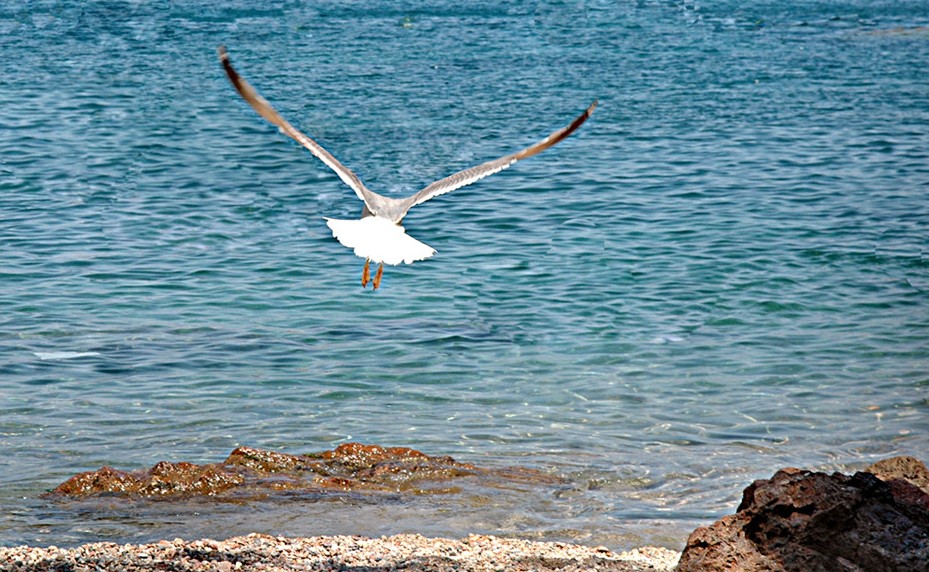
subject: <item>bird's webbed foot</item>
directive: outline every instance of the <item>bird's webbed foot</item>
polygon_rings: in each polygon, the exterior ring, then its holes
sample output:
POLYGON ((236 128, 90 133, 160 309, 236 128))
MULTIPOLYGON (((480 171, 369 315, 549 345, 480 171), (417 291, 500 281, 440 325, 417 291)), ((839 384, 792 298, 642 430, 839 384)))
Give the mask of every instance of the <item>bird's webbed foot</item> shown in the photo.
MULTIPOLYGON (((370 280, 370 259, 366 259, 363 270, 361 281, 363 288, 367 288, 366 287, 370 280)), ((377 289, 377 284, 376 282, 374 288, 377 289)))

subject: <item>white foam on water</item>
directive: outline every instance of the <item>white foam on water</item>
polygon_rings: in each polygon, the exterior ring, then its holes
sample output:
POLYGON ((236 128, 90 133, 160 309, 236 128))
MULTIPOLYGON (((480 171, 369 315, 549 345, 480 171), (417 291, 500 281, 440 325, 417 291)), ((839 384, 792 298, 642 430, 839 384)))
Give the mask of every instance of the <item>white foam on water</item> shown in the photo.
POLYGON ((76 352, 60 351, 56 352, 33 352, 35 356, 42 360, 61 360, 74 359, 84 357, 89 357, 100 356, 101 354, 97 352, 76 352))

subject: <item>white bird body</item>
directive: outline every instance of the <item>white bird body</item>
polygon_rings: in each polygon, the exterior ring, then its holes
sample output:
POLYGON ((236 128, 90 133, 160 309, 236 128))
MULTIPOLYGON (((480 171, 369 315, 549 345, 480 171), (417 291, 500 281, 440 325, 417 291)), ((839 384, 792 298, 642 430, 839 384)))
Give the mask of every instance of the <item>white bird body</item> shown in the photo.
POLYGON ((374 290, 379 287, 384 264, 410 263, 431 257, 435 253, 434 249, 408 235, 400 223, 409 209, 430 199, 467 185, 507 168, 520 160, 539 153, 563 140, 576 130, 590 117, 597 105, 596 100, 566 127, 558 130, 538 142, 515 153, 463 170, 431 184, 409 197, 398 199, 382 196, 368 189, 357 176, 317 143, 292 126, 245 80, 233 69, 225 49, 220 45, 219 56, 227 76, 241 97, 265 119, 276 126, 286 135, 297 141, 336 173, 364 203, 361 220, 325 219, 335 238, 343 245, 352 249, 356 255, 366 260, 362 280, 363 287, 369 282, 369 265, 372 260, 380 265, 373 281, 374 290))
POLYGON ((343 245, 354 250, 357 256, 379 263, 394 265, 405 263, 409 264, 431 257, 436 251, 431 247, 406 234, 404 227, 380 216, 370 216, 355 220, 325 219, 335 238, 343 245))

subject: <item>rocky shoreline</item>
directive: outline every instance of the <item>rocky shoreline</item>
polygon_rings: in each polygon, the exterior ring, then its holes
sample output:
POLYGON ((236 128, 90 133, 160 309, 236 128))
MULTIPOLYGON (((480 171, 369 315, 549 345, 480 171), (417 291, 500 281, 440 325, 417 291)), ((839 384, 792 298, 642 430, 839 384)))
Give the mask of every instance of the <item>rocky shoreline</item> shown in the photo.
MULTIPOLYGON (((893 457, 852 475, 787 468, 747 486, 736 513, 692 532, 682 553, 650 546, 616 554, 607 548, 477 535, 458 540, 406 534, 376 538, 357 536, 290 538, 254 534, 219 540, 177 540, 135 545, 94 543, 67 549, 28 547, 0 548, 0 571, 185 571, 206 570, 291 571, 344 570, 356 572, 407 571, 666 571, 846 571, 929 572, 929 468, 914 457, 893 457)), ((280 490, 323 490, 437 492, 436 484, 452 479, 471 478, 539 483, 552 478, 544 474, 514 469, 492 470, 459 463, 448 457, 431 457, 411 449, 350 444, 322 453, 296 456, 241 447, 220 464, 159 463, 147 471, 125 472, 107 468, 74 476, 49 493, 48 497, 85 497, 97 495, 167 499, 225 495, 248 499, 266 496, 280 490)))

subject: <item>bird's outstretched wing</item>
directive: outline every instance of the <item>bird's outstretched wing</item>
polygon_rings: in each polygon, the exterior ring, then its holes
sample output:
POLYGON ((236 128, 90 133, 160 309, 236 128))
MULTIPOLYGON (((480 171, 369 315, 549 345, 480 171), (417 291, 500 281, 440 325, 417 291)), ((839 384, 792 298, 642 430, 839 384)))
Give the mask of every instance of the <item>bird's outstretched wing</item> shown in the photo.
POLYGON ((229 79, 242 98, 253 107, 259 115, 279 128, 281 132, 297 141, 335 172, 343 182, 352 188, 357 196, 369 206, 373 206, 377 201, 378 196, 367 188, 355 174, 336 159, 316 142, 299 131, 288 122, 243 78, 238 74, 232 66, 224 46, 220 46, 218 50, 219 56, 224 69, 229 79))
POLYGON ((471 184, 479 180, 509 167, 518 161, 539 153, 553 146, 567 137, 581 126, 592 114, 599 103, 595 100, 590 106, 567 126, 554 132, 540 141, 518 152, 464 170, 432 183, 409 198, 409 208, 422 203, 432 198, 471 184))

